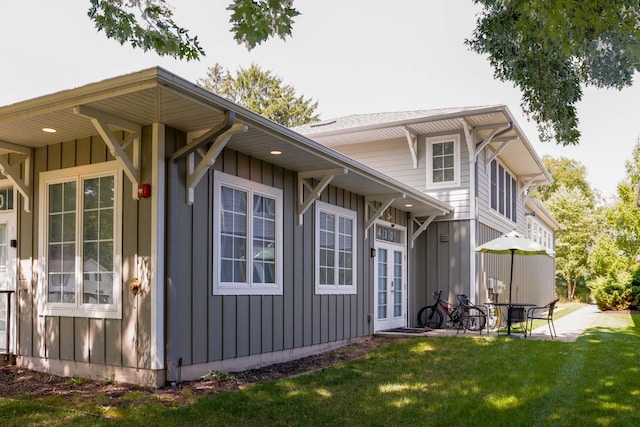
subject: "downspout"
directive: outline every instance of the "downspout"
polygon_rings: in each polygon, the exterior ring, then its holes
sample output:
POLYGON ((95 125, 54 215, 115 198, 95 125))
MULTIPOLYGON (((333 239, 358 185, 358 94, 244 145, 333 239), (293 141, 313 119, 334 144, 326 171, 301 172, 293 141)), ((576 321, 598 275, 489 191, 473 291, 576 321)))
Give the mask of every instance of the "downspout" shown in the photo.
MULTIPOLYGON (((479 254, 472 250, 476 247, 479 239, 478 216, 478 179, 477 156, 481 151, 476 152, 476 146, 466 121, 462 118, 461 120, 469 153, 469 159, 470 183, 469 187, 471 192, 470 196, 470 246, 471 250, 470 263, 470 292, 469 299, 478 303, 484 303, 476 300, 476 290, 480 276, 476 266, 479 254)), ((493 139, 500 136, 513 129, 513 122, 509 122, 508 126, 492 135, 490 135, 486 145, 493 139)))
POLYGON ((470 246, 469 269, 469 299, 473 302, 479 303, 476 299, 477 274, 476 269, 476 259, 477 255, 473 252, 473 248, 475 248, 477 239, 476 233, 477 209, 477 171, 475 166, 476 160, 475 143, 466 120, 460 119, 463 129, 468 151, 468 161, 470 181, 469 185, 470 197, 470 211, 469 222, 470 226, 469 235, 470 246))

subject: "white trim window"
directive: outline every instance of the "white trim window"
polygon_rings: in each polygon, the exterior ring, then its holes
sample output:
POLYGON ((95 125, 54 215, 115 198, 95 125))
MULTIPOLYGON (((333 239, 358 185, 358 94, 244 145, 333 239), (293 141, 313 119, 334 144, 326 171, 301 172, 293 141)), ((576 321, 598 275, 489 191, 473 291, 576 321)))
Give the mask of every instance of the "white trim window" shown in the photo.
POLYGON ((527 237, 531 239, 544 246, 550 256, 555 256, 555 251, 553 245, 554 239, 554 235, 552 231, 547 227, 540 222, 527 216, 527 237))
POLYGON ((318 201, 316 201, 315 224, 315 288, 316 294, 353 294, 357 293, 356 278, 356 236, 357 212, 318 201))
POLYGON ((100 318, 121 318, 121 297, 122 289, 121 268, 122 240, 121 225, 122 173, 115 161, 40 173, 40 255, 42 270, 40 286, 44 313, 49 315, 100 318))
POLYGON ((490 206, 493 210, 514 222, 517 222, 517 210, 518 188, 517 181, 506 168, 501 163, 494 159, 491 163, 490 168, 490 206))
POLYGON ((442 136, 426 138, 426 151, 427 165, 426 169, 427 177, 427 189, 453 187, 460 185, 460 135, 447 135, 442 136))
POLYGON ((214 240, 213 263, 213 293, 220 295, 281 295, 283 287, 283 235, 282 228, 283 190, 220 172, 214 171, 214 240))

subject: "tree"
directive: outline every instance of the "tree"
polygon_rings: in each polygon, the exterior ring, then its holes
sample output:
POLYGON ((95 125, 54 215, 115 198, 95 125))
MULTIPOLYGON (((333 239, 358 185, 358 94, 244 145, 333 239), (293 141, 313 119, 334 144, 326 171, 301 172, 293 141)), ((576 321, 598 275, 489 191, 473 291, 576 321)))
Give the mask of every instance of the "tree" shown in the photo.
POLYGON ((480 15, 472 38, 465 42, 477 53, 488 55, 496 77, 503 81, 513 82, 522 92, 522 106, 525 112, 537 122, 542 141, 553 138, 561 145, 578 144, 580 136, 576 106, 582 95, 582 85, 591 85, 602 88, 621 88, 631 85, 633 75, 640 67, 640 3, 636 0, 557 0, 553 1, 543 0, 517 1, 511 0, 473 0, 484 8, 480 15))
MULTIPOLYGON (((578 144, 580 136, 576 104, 582 99, 582 85, 621 89, 632 84, 632 77, 640 67, 640 3, 636 0, 533 0, 527 1, 505 0, 472 0, 483 7, 471 39, 465 41, 471 49, 480 54, 487 54, 497 79, 514 83, 522 92, 522 107, 526 114, 536 120, 542 141, 554 139, 561 145, 578 144)), ((88 13, 98 29, 123 44, 127 42, 146 50, 155 50, 158 54, 193 60, 205 55, 196 37, 190 37, 188 31, 173 22, 171 8, 164 0, 90 0, 91 6, 88 13)), ((293 0, 233 0, 227 9, 232 11, 230 20, 235 40, 251 49, 271 37, 277 36, 284 39, 291 34, 294 20, 300 13, 293 6, 293 0)))
POLYGON ((636 143, 632 152, 632 159, 625 161, 626 176, 624 180, 618 184, 617 191, 617 197, 613 204, 607 207, 605 214, 608 223, 612 230, 613 237, 620 252, 630 263, 635 262, 636 256, 640 254, 640 211, 636 205, 637 189, 640 182, 640 138, 636 143))
POLYGON ((562 226, 556 233, 556 272, 564 279, 567 286, 567 297, 569 301, 573 301, 579 281, 587 277, 589 273, 588 258, 589 251, 592 244, 592 238, 596 231, 596 225, 592 202, 577 188, 570 189, 562 184, 549 198, 545 203, 545 206, 562 226))
POLYGON ((595 200, 595 194, 586 178, 587 171, 585 166, 576 160, 563 157, 556 158, 549 155, 544 155, 542 159, 545 166, 549 171, 553 178, 553 183, 546 186, 537 188, 531 195, 543 201, 547 200, 562 184, 569 189, 578 188, 593 203, 595 200))
POLYGON ((640 140, 638 140, 633 150, 631 159, 625 163, 626 175, 624 180, 618 184, 616 201, 604 208, 604 216, 607 221, 598 228, 598 236, 589 256, 589 262, 595 274, 595 278, 590 285, 597 303, 601 309, 626 309, 630 307, 636 307, 640 301, 640 274, 635 260, 640 253, 640 211, 636 205, 636 189, 640 181, 640 140))
MULTIPOLYGON (((187 29, 180 26, 174 21, 171 6, 164 0, 90 0, 91 5, 88 11, 88 15, 99 31, 104 31, 107 37, 117 40, 121 44, 129 43, 135 48, 141 48, 145 51, 152 50, 159 54, 187 60, 195 60, 205 56, 205 52, 200 45, 197 36, 191 37, 187 29)), ((300 13, 292 7, 293 0, 234 0, 226 9, 232 11, 230 20, 235 40, 240 44, 244 44, 249 50, 271 37, 277 36, 284 39, 291 34, 294 19, 300 13)))
POLYGON ((268 71, 264 71, 254 63, 247 69, 240 68, 233 77, 228 69, 224 69, 220 64, 216 63, 213 67, 209 68, 206 77, 198 81, 199 85, 209 90, 270 119, 286 127, 291 127, 318 121, 320 116, 315 112, 319 104, 311 99, 307 99, 302 96, 296 96, 295 90, 292 86, 283 84, 282 80, 268 71))

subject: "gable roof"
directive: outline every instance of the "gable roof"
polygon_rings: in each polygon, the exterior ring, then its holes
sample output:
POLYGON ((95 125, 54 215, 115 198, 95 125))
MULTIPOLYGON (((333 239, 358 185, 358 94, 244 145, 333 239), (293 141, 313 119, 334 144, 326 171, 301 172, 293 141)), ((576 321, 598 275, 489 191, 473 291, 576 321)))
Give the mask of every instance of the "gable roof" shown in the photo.
POLYGON ((398 138, 406 138, 406 130, 418 135, 438 135, 463 132, 463 121, 475 132, 477 144, 497 129, 503 129, 512 124, 511 128, 492 140, 489 146, 494 150, 499 149, 505 141, 512 141, 504 147, 500 155, 501 161, 514 173, 520 177, 530 177, 535 185, 544 185, 553 182, 552 178, 539 156, 505 104, 484 106, 423 110, 352 115, 297 127, 293 129, 329 147, 398 138))
POLYGON ((331 184, 360 195, 375 197, 401 193, 406 199, 396 199, 392 206, 421 216, 446 214, 453 210, 451 206, 388 177, 298 133, 239 106, 159 67, 148 69, 75 88, 0 107, 0 155, 13 151, 11 146, 36 147, 94 136, 97 132, 89 119, 72 113, 75 106, 84 106, 125 119, 141 126, 161 123, 186 133, 209 129, 222 122, 227 111, 234 111, 236 119, 249 127, 247 132, 233 136, 226 147, 296 172, 337 168, 348 168, 349 174, 336 176, 331 184), (46 133, 41 130, 45 127, 55 128, 57 133, 46 133), (269 153, 278 149, 283 155, 275 156, 269 153), (410 209, 405 204, 413 204, 410 209))

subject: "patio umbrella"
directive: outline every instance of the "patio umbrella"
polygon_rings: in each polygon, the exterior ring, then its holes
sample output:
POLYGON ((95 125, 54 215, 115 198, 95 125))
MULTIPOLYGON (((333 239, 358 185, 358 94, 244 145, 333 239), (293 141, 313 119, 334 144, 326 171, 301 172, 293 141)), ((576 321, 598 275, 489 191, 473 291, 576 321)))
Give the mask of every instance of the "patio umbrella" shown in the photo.
MULTIPOLYGON (((510 282, 509 285, 509 307, 512 303, 513 268, 514 260, 514 255, 532 255, 547 254, 546 250, 543 246, 515 231, 510 232, 490 241, 475 248, 475 251, 483 253, 504 254, 511 254, 510 282)), ((510 328, 511 324, 510 320, 511 314, 511 310, 508 311, 508 329, 507 333, 510 334, 510 328)))

